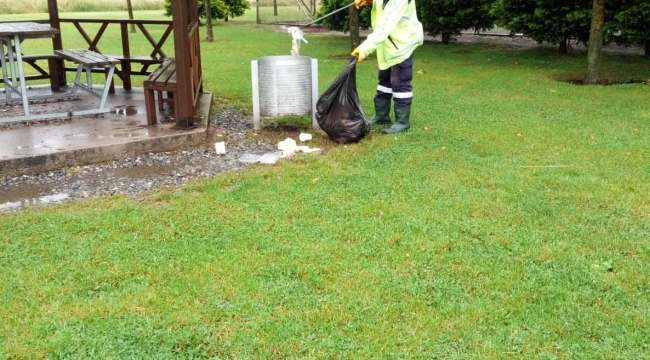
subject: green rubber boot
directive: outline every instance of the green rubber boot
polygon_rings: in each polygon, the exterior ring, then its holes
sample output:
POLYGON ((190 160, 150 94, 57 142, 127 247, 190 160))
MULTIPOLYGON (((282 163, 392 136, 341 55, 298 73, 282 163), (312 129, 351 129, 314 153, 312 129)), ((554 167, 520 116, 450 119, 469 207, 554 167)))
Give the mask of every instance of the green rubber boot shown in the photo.
POLYGON ((381 125, 388 125, 392 123, 390 117, 391 99, 376 98, 374 99, 375 107, 375 114, 374 118, 370 122, 370 126, 381 125))
POLYGON ((396 122, 389 128, 382 131, 385 134, 393 134, 403 132, 410 128, 410 113, 411 105, 401 106, 395 105, 395 114, 396 122))

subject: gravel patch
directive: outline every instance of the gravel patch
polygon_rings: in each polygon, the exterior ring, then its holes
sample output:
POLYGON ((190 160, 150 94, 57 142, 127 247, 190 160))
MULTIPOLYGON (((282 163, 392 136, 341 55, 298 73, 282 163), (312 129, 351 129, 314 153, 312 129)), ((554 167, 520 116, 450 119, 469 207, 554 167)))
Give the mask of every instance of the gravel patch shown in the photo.
POLYGON ((247 165, 237 161, 243 154, 248 153, 260 155, 277 149, 276 141, 253 134, 252 118, 232 109, 226 109, 211 117, 209 141, 181 151, 149 154, 132 158, 126 158, 110 162, 76 167, 71 167, 51 172, 5 179, 0 182, 0 212, 18 211, 32 205, 53 203, 91 197, 119 194, 125 194, 136 197, 146 191, 166 187, 178 187, 192 179, 213 177, 224 172, 237 170, 247 165), (217 155, 213 145, 218 141, 226 141, 227 155, 217 155))

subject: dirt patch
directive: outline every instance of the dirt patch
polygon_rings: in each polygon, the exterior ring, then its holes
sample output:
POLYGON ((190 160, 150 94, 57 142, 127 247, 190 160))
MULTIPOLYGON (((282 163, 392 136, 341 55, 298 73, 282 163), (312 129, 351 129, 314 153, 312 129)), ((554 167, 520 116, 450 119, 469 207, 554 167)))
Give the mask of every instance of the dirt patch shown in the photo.
MULTIPOLYGON (((615 86, 619 85, 640 84, 649 84, 649 81, 645 80, 629 79, 621 79, 605 78, 600 80, 597 84, 599 86, 615 86)), ((564 82, 569 83, 575 85, 586 85, 583 78, 579 78, 575 76, 571 77, 561 76, 557 76, 552 79, 559 82, 564 82)))

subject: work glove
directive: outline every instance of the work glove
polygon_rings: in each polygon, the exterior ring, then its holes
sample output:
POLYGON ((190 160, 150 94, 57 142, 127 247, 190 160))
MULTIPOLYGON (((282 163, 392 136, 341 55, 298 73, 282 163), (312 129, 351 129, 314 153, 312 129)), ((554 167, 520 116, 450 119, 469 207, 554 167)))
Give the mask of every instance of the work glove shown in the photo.
POLYGON ((373 1, 371 0, 355 0, 355 7, 358 9, 369 4, 372 4, 373 1))
POLYGON ((358 60, 357 59, 357 63, 361 63, 365 58, 363 51, 359 48, 361 47, 357 47, 351 54, 352 56, 356 56, 358 60))

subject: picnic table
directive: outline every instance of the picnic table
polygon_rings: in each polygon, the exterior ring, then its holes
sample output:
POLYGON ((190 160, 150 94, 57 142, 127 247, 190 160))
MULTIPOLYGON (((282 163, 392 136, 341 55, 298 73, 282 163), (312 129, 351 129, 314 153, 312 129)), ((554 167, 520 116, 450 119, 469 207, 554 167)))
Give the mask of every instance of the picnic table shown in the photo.
POLYGON ((24 116, 29 118, 29 106, 26 85, 22 51, 21 46, 22 42, 27 39, 42 38, 52 38, 60 31, 48 25, 31 22, 17 22, 15 23, 0 23, 0 62, 4 84, 6 99, 5 101, 12 101, 16 100, 12 95, 17 94, 22 102, 24 111, 24 116))

